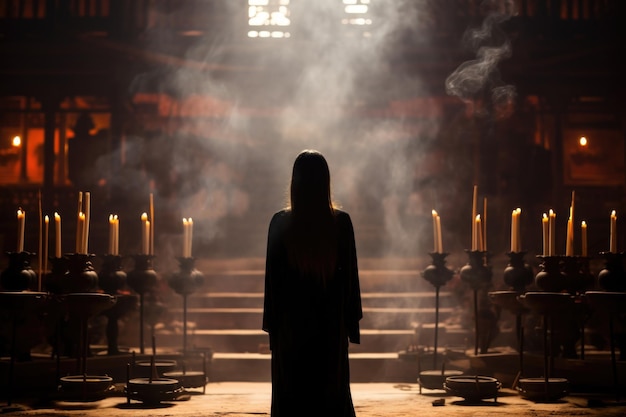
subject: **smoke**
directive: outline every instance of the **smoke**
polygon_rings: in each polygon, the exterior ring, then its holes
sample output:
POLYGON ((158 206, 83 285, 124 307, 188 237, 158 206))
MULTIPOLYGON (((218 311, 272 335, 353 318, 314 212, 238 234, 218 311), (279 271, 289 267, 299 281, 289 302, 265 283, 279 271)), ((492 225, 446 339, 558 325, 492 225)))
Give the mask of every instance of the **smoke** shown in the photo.
POLYGON ((468 29, 464 34, 463 43, 466 48, 475 53, 476 59, 462 63, 447 79, 445 84, 446 92, 450 95, 458 97, 467 103, 471 103, 478 108, 478 115, 493 115, 497 117, 505 117, 510 115, 512 106, 516 96, 515 86, 505 84, 501 78, 498 66, 501 61, 510 57, 512 53, 510 41, 500 26, 515 13, 514 2, 510 0, 485 0, 482 4, 486 16, 480 27, 468 29))

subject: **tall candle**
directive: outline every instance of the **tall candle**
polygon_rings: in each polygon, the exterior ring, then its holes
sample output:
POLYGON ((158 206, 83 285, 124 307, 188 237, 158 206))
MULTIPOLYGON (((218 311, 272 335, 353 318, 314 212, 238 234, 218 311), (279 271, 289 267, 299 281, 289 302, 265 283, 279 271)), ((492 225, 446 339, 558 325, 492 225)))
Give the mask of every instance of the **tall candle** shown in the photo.
POLYGON ((55 223, 55 241, 56 239, 55 248, 55 257, 57 258, 61 258, 62 251, 61 244, 61 219, 60 215, 56 212, 54 213, 55 223))
POLYGON ((183 250, 182 255, 184 258, 188 257, 188 246, 187 248, 188 242, 188 237, 189 231, 188 226, 188 222, 187 218, 183 218, 182 220, 183 226, 183 250))
POLYGON ((573 225, 571 216, 568 220, 567 225, 566 247, 566 256, 573 256, 573 225))
POLYGON ((144 212, 141 216, 142 224, 143 222, 142 229, 142 253, 145 254, 149 254, 149 240, 150 226, 148 221, 148 217, 147 213, 144 212))
POLYGON ((113 247, 114 251, 113 255, 119 255, 119 220, 118 215, 114 215, 114 242, 113 247))
POLYGON ((153 193, 150 193, 149 200, 149 205, 150 215, 149 219, 150 223, 149 238, 149 254, 154 254, 154 198, 153 193))
POLYGON ((521 208, 517 208, 516 211, 516 245, 517 252, 521 252, 522 251, 521 232, 521 208))
POLYGON ((441 224, 440 217, 438 214, 436 218, 437 239, 437 253, 443 253, 442 238, 441 224))
POLYGON ((192 252, 193 232, 193 222, 192 218, 188 218, 188 230, 189 228, 188 237, 188 243, 187 248, 188 246, 188 253, 187 257, 192 257, 192 252))
POLYGON ((610 220, 610 250, 608 250, 612 253, 617 253, 617 219, 616 212, 614 209, 611 213, 610 220))
POLYGON ((581 221, 581 256, 586 257, 588 253, 587 244, 587 225, 585 221, 581 221))
POLYGON ((433 252, 438 252, 438 246, 437 221, 437 213, 433 208, 432 212, 433 228, 433 252))
POLYGON ((24 245, 25 223, 25 213, 22 209, 18 209, 17 211, 18 231, 17 248, 17 252, 19 253, 24 251, 24 245))
POLYGON ((476 250, 481 251, 485 250, 484 249, 482 231, 482 225, 481 218, 480 214, 477 214, 475 219, 476 239, 476 250))
POLYGON ((555 256, 555 249, 556 239, 555 241, 556 233, 556 214, 551 208, 549 211, 549 251, 548 256, 555 256))
POLYGON ((84 236, 85 220, 85 214, 81 211, 78 216, 77 230, 77 234, 76 251, 78 253, 85 253, 84 250, 84 240, 85 234, 84 236))
POLYGON ((547 256, 549 253, 549 221, 547 213, 543 213, 542 222, 542 226, 543 248, 543 256, 547 256))
POLYGON ((113 214, 109 214, 109 244, 108 253, 112 255, 115 255, 114 251, 115 231, 115 222, 113 214))
POLYGON ((486 251, 487 249, 487 197, 484 197, 483 202, 483 212, 481 220, 482 226, 481 231, 482 229, 482 251, 486 251))
POLYGON ((77 211, 77 216, 76 239, 76 243, 75 252, 80 253, 82 248, 81 244, 82 240, 82 230, 79 225, 80 221, 80 216, 82 212, 83 208, 83 192, 79 190, 78 194, 77 211))
POLYGON ((90 220, 90 192, 85 192, 84 213, 84 224, 83 228, 82 249, 82 253, 89 254, 88 247, 89 236, 90 220))

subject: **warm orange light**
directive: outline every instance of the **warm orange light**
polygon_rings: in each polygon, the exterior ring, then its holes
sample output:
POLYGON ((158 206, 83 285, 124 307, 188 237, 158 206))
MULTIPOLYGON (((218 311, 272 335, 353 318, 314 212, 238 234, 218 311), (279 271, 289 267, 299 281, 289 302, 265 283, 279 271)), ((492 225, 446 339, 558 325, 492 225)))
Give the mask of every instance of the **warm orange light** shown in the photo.
POLYGON ((588 142, 587 138, 583 136, 581 138, 580 136, 579 142, 580 146, 584 147, 587 146, 588 142))
POLYGON ((12 141, 12 145, 13 147, 17 147, 21 146, 21 137, 19 136, 15 136, 12 141))

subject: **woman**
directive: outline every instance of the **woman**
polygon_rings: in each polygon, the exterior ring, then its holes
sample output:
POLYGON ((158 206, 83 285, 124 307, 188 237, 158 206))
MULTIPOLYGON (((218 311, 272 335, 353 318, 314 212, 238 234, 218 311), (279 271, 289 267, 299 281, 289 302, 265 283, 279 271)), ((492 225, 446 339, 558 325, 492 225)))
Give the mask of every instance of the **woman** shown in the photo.
POLYGON ((263 330, 269 333, 272 362, 272 394, 271 417, 325 416, 332 417, 355 416, 351 395, 348 354, 348 342, 360 343, 359 321, 362 317, 362 313, 354 233, 350 216, 334 206, 331 198, 329 169, 323 154, 312 150, 305 150, 298 155, 294 163, 290 191, 290 207, 274 214, 269 227, 266 264, 263 330))

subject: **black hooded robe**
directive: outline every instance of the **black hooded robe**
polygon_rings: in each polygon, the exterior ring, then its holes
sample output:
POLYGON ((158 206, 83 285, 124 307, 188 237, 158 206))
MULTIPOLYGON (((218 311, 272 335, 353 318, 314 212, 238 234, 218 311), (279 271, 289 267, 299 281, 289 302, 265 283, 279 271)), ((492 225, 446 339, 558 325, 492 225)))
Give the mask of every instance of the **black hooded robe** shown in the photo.
POLYGON ((274 215, 269 226, 266 264, 263 330, 269 333, 271 355, 272 398, 271 417, 355 417, 355 412, 351 397, 348 352, 348 342, 360 343, 359 321, 362 317, 362 311, 354 232, 350 216, 345 212, 336 209, 336 221, 338 244, 338 255, 334 275, 324 284, 299 272, 288 260, 286 241, 290 212, 283 210, 274 215))

